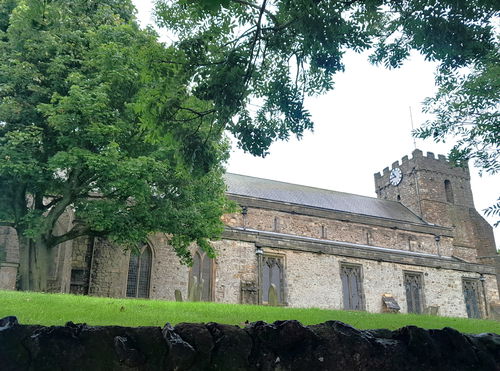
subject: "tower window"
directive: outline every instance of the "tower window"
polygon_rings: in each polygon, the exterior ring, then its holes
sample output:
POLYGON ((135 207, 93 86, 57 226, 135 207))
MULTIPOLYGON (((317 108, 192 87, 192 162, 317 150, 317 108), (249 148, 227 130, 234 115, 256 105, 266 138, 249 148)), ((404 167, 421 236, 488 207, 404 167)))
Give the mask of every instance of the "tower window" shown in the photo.
POLYGON ((446 201, 450 203, 454 203, 454 199, 452 185, 450 181, 449 180, 445 180, 444 183, 446 197, 446 201))

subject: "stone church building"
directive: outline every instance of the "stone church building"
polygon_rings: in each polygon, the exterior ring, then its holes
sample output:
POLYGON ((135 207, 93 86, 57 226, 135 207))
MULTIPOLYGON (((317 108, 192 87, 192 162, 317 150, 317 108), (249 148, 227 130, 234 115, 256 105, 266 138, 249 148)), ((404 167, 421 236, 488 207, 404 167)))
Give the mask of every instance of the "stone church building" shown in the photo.
MULTIPOLYGON (((160 234, 151 236, 138 257, 111 245, 104 239, 80 239, 63 244, 54 250, 50 281, 52 291, 114 297, 138 297, 172 300, 202 300, 228 303, 271 304, 295 307, 315 307, 333 309, 362 310, 370 312, 397 311, 404 313, 431 313, 446 316, 491 318, 499 303, 499 286, 497 280, 500 264, 491 227, 474 208, 468 169, 452 167, 443 157, 415 150, 410 158, 406 156, 374 176, 377 198, 344 193, 234 174, 226 174, 227 196, 240 205, 242 211, 222 217, 226 227, 221 239, 212 243, 218 255, 213 259, 193 248, 194 263, 192 267, 182 266, 167 242, 167 237, 160 234)), ((0 231, 0 246, 4 252, 0 267, 0 287, 14 288, 18 259, 14 233, 6 227, 0 231)))

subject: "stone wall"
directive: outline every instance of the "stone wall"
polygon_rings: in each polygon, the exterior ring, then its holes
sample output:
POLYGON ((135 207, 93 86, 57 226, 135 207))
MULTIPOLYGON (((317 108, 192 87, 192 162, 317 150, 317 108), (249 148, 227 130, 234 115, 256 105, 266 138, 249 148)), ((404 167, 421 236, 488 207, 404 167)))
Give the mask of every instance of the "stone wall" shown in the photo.
MULTIPOLYGON (((362 266, 362 280, 366 311, 378 313, 383 311, 382 304, 382 295, 386 293, 392 294, 400 306, 403 313, 407 313, 405 289, 403 283, 403 271, 420 272, 423 277, 423 293, 424 307, 435 306, 439 307, 438 315, 460 317, 467 317, 462 288, 462 277, 479 279, 479 274, 471 272, 464 272, 415 266, 342 257, 331 255, 292 251, 283 249, 263 248, 264 253, 282 255, 285 259, 285 294, 288 305, 294 307, 316 307, 328 309, 343 309, 342 288, 340 277, 340 263, 356 264, 362 266)), ((498 300, 498 294, 495 275, 485 275, 488 302, 498 300)), ((485 307, 482 301, 480 306, 485 307)))
POLYGON ((235 213, 223 216, 223 220, 227 226, 290 234, 327 240, 341 241, 409 251, 414 251, 447 256, 459 254, 459 257, 467 261, 476 262, 475 250, 471 251, 453 250, 452 238, 448 236, 441 236, 438 247, 434 234, 407 230, 398 230, 394 228, 361 223, 345 220, 337 220, 329 218, 324 218, 253 207, 246 207, 246 217, 239 213, 235 213))
MULTIPOLYGON (((362 267, 363 289, 366 310, 370 312, 382 312, 382 295, 388 293, 392 295, 401 307, 401 312, 406 312, 406 295, 403 283, 403 271, 422 272, 424 290, 423 297, 425 307, 434 306, 439 307, 439 315, 466 317, 462 287, 462 277, 479 278, 479 273, 427 267, 420 265, 403 264, 318 253, 290 250, 285 247, 280 249, 264 246, 260 246, 264 253, 283 256, 285 263, 285 298, 287 305, 294 307, 316 307, 332 309, 343 309, 340 263, 358 264, 362 267)), ((233 304, 242 303, 242 289, 245 283, 259 289, 258 262, 255 243, 228 239, 213 242, 217 255, 214 266, 213 301, 233 304)), ((150 298, 175 300, 174 291, 180 290, 184 299, 188 297, 189 267, 180 264, 172 248, 168 245, 166 237, 158 235, 149 240, 153 250, 150 298)), ((95 263, 90 286, 90 295, 124 297, 126 289, 129 253, 110 245, 105 240, 98 240, 95 246, 95 263)), ((485 288, 488 302, 499 300, 496 278, 493 274, 486 274, 485 288)))
POLYGON ((92 266, 93 250, 94 239, 90 237, 79 237, 73 241, 72 252, 70 293, 77 294, 89 294, 89 285, 90 271, 92 266))
POLYGON ((128 253, 121 248, 112 244, 107 240, 100 238, 96 238, 94 244, 94 255, 92 264, 92 270, 90 275, 89 290, 90 295, 114 297, 125 297, 126 284, 128 269, 128 253))
POLYGON ((255 252, 255 244, 241 241, 229 240, 221 240, 213 243, 217 255, 215 267, 215 285, 214 289, 215 301, 226 303, 242 303, 242 284, 246 283, 256 287, 258 282, 257 276, 258 272, 257 259, 255 252))
POLYGON ((298 321, 277 321, 272 324, 255 322, 243 327, 215 323, 199 324, 182 323, 175 326, 130 328, 117 326, 102 326, 96 327, 68 322, 65 326, 19 325, 15 316, 0 318, 0 363, 4 371, 37 370, 201 370, 368 370, 406 371, 475 370, 493 371, 498 370, 500 363, 500 336, 496 334, 468 335, 449 328, 438 330, 426 330, 411 325, 397 330, 358 330, 336 320, 304 327, 298 321))
POLYGON ((168 245, 167 236, 160 234, 150 237, 150 246, 152 246, 154 252, 153 256, 150 297, 156 299, 175 300, 174 294, 175 290, 180 290, 184 299, 188 297, 188 291, 189 267, 180 264, 179 260, 172 247, 168 245))
POLYGON ((9 227, 0 227, 0 290, 14 290, 16 287, 17 272, 19 264, 19 249, 16 230, 9 227))
MULTIPOLYGON (((408 264, 357 258, 289 249, 285 245, 281 248, 268 247, 265 243, 259 245, 265 254, 284 256, 285 300, 287 305, 293 307, 315 307, 333 309, 343 309, 342 289, 340 277, 340 263, 358 264, 362 267, 363 289, 366 310, 370 312, 382 312, 382 294, 391 293, 401 307, 401 312, 407 312, 406 295, 403 283, 403 271, 421 272, 423 280, 423 291, 424 309, 431 306, 439 307, 438 315, 448 316, 467 317, 461 283, 464 277, 477 279, 481 276, 476 272, 408 264)), ((248 285, 257 289, 259 285, 258 257, 256 253, 256 243, 227 238, 213 243, 217 254, 214 264, 213 301, 236 304, 248 301, 243 298, 242 291, 248 285)), ((188 297, 187 291, 190 268, 180 264, 172 248, 168 245, 165 237, 157 236, 150 241, 154 251, 150 297, 157 299, 175 300, 174 290, 180 290, 184 299, 188 297)), ((100 263, 98 270, 102 274, 99 281, 94 278, 91 287, 93 294, 107 296, 124 296, 126 285, 126 277, 128 266, 128 256, 112 247, 105 251, 113 258, 104 266, 100 263)), ((487 303, 499 300, 496 276, 490 273, 484 273, 487 303)), ((485 315, 484 299, 480 304, 485 315)), ((254 293, 256 299, 259 294, 254 293)))

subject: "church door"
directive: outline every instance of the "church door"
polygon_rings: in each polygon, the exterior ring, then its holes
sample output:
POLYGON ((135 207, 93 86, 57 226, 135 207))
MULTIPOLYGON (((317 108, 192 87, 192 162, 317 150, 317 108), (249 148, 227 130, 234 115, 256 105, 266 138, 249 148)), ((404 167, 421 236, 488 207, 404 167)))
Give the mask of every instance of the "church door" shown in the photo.
POLYGON ((343 301, 345 310, 364 310, 364 303, 362 291, 361 272, 361 267, 353 265, 341 265, 341 277, 343 293, 343 301))
POLYGON ((463 279, 463 289, 466 308, 467 314, 469 318, 481 318, 480 310, 479 305, 478 285, 477 280, 469 279, 463 279))
POLYGON ((406 294, 407 305, 407 309, 408 313, 415 313, 419 314, 422 313, 422 275, 419 273, 404 273, 404 283, 406 294))

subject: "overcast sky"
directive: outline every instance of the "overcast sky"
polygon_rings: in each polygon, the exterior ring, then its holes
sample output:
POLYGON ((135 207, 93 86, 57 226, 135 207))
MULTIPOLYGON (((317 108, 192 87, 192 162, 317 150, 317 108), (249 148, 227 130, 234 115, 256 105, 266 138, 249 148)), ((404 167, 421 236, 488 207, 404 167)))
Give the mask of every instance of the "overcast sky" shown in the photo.
MULTIPOLYGON (((230 172, 375 197, 374 174, 414 151, 414 140, 411 136, 410 106, 412 112, 414 127, 420 126, 426 119, 421 112, 421 103, 425 97, 430 96, 435 92, 434 79, 434 64, 426 61, 416 52, 400 69, 390 70, 367 63, 367 54, 347 53, 344 62, 347 70, 334 77, 335 89, 327 94, 306 100, 306 108, 310 111, 315 125, 314 132, 307 132, 300 141, 294 138, 286 142, 279 142, 272 145, 268 156, 264 159, 251 156, 234 147, 226 170, 230 172)), ((476 207, 479 211, 496 202, 500 192, 500 175, 490 176, 485 174, 480 178, 476 169, 470 164, 472 188, 476 207)), ((446 143, 437 144, 429 140, 416 140, 416 146, 424 152, 430 151, 436 154, 447 154, 453 143, 453 137, 446 143)), ((150 14, 152 7, 150 0, 133 0, 138 10, 138 16, 144 26, 154 23, 150 14)), ((500 226, 495 231, 496 245, 500 249, 500 226)), ((491 224, 496 218, 488 218, 491 224)))

